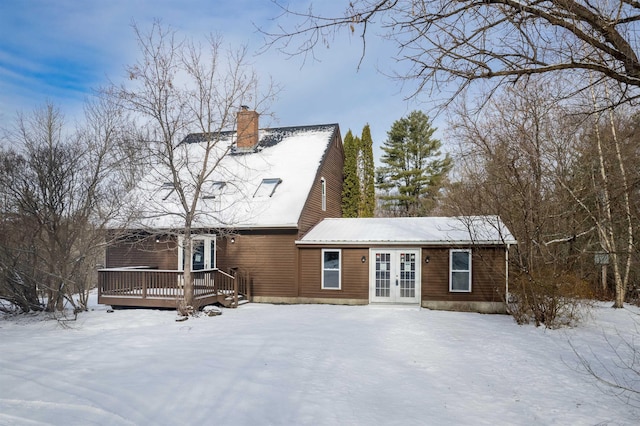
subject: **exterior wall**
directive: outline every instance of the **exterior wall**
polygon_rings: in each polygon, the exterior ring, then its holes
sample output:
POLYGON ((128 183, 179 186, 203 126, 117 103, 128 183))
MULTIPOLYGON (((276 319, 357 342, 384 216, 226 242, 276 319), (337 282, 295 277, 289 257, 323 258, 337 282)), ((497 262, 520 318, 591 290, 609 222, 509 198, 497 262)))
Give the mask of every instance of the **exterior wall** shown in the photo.
POLYGON ((472 248, 472 275, 471 292, 449 292, 449 248, 428 248, 424 247, 422 251, 422 302, 430 301, 465 302, 503 302, 505 289, 505 247, 472 248), (425 265, 424 260, 428 256, 431 260, 425 265))
POLYGON ((475 312, 489 314, 507 314, 505 303, 503 302, 474 302, 476 301, 468 302, 446 301, 425 301, 423 300, 421 304, 422 307, 434 310, 456 311, 461 312, 475 312))
MULTIPOLYGON (((323 247, 294 245, 298 235, 297 229, 281 230, 241 231, 235 234, 217 237, 216 265, 225 272, 235 267, 247 272, 251 278, 253 301, 273 303, 312 303, 365 304, 369 302, 369 247, 331 247, 341 249, 341 290, 322 290, 321 285, 322 264, 321 257, 323 247), (366 255, 367 261, 362 264, 361 257, 366 255)), ((503 300, 505 288, 505 248, 501 247, 472 248, 472 291, 468 293, 449 293, 449 247, 422 247, 421 281, 422 307, 433 309, 485 312, 489 313, 504 312, 503 300), (429 256, 429 264, 423 261, 429 256)), ((106 254, 106 267, 148 266, 153 268, 173 270, 177 269, 178 252, 175 240, 163 239, 157 243, 155 237, 122 240, 108 247, 106 254)))
POLYGON ((369 291, 369 262, 361 263, 361 256, 369 257, 368 248, 342 248, 341 286, 341 290, 322 290, 322 248, 299 248, 300 297, 308 299, 322 299, 333 300, 337 303, 355 304, 357 300, 361 303, 368 303, 369 291))
MULTIPOLYGON (((505 248, 501 247, 472 248, 472 292, 466 293, 449 291, 449 247, 422 247, 421 270, 421 305, 426 308, 444 310, 471 311, 489 313, 504 313, 505 271, 505 248), (429 257, 429 264, 425 263, 425 257, 429 257)), ((299 273, 300 291, 298 299, 282 300, 281 303, 342 303, 346 304, 369 303, 369 247, 335 247, 299 246, 299 273), (323 248, 340 248, 342 253, 342 290, 321 290, 321 254, 323 248), (361 263, 361 256, 367 256, 367 262, 361 263)))
MULTIPOLYGON (((297 282, 297 249, 295 245, 297 229, 281 230, 246 231, 226 236, 219 235, 216 241, 216 266, 227 273, 233 267, 249 273, 252 284, 252 292, 253 296, 286 297, 294 297, 298 295, 297 282), (231 237, 235 238, 232 244, 231 237)), ((106 268, 146 266, 156 269, 178 270, 178 249, 175 241, 162 240, 157 244, 154 236, 142 239, 122 241, 107 247, 106 254, 106 268)))
POLYGON ((160 242, 156 242, 156 237, 152 236, 148 236, 145 238, 136 238, 122 239, 108 246, 106 250, 105 260, 107 268, 129 267, 136 266, 147 266, 155 269, 176 270, 178 266, 178 253, 176 241, 173 239, 161 238, 160 242))
POLYGON ((315 178, 314 183, 301 214, 299 221, 299 233, 298 237, 300 238, 315 225, 325 218, 342 216, 341 205, 342 196, 343 174, 344 155, 342 142, 339 131, 336 131, 334 138, 327 151, 321 166, 315 178), (322 210, 321 178, 324 178, 326 182, 326 211, 322 210))
POLYGON ((218 238, 216 260, 218 269, 226 271, 232 268, 237 268, 249 274, 252 284, 252 296, 257 297, 265 296, 276 297, 297 297, 297 250, 295 244, 297 233, 296 229, 287 230, 241 231, 235 234, 218 238), (231 237, 235 240, 232 244, 231 237))

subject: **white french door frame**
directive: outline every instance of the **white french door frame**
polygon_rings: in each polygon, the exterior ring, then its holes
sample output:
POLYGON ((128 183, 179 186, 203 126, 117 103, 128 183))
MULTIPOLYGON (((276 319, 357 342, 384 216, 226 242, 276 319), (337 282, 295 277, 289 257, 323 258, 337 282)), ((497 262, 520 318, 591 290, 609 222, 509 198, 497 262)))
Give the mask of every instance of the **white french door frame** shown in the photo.
MULTIPOLYGON (((212 269, 216 267, 216 234, 198 234, 196 235, 192 235, 191 240, 192 249, 191 270, 212 269), (197 254, 204 257, 201 259, 196 259, 197 254), (197 265, 197 269, 193 267, 197 265)), ((184 270, 184 248, 185 240, 184 236, 181 235, 178 253, 178 270, 184 270)))
POLYGON ((369 255, 370 280, 369 285, 369 303, 395 303, 420 304, 421 298, 421 248, 370 248, 369 255))

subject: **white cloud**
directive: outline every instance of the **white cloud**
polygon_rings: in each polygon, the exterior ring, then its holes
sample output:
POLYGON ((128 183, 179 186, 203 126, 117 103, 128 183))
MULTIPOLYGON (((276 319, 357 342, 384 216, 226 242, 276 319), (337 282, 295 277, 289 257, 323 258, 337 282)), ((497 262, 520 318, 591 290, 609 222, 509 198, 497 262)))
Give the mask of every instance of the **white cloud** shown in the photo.
MULTIPOLYGON (((209 33, 221 34, 227 43, 235 45, 248 44, 251 51, 258 51, 263 45, 263 36, 256 31, 255 25, 269 29, 288 21, 274 20, 281 12, 272 2, 241 0, 208 1, 204 0, 183 1, 117 0, 106 2, 79 2, 72 0, 49 1, 37 0, 26 2, 11 0, 0 4, 0 38, 4 40, 0 50, 0 127, 7 127, 16 110, 29 110, 47 100, 59 103, 64 111, 80 111, 83 97, 102 84, 124 78, 124 66, 136 60, 137 46, 131 25, 134 21, 144 30, 157 18, 189 37, 203 37, 209 33)), ((315 54, 321 62, 307 61, 304 65, 301 57, 288 59, 273 48, 254 58, 257 68, 275 79, 284 89, 279 99, 273 106, 280 125, 304 125, 339 122, 343 135, 349 128, 358 135, 366 123, 370 124, 375 145, 380 146, 393 122, 420 106, 405 102, 397 84, 377 71, 378 66, 387 73, 393 53, 392 46, 376 37, 368 38, 366 55, 358 70, 362 46, 360 37, 343 32, 330 40, 330 48, 319 47, 315 54)), ((313 10, 334 11, 340 16, 344 7, 343 0, 321 1, 313 10)), ((307 7, 295 5, 301 12, 307 7)))

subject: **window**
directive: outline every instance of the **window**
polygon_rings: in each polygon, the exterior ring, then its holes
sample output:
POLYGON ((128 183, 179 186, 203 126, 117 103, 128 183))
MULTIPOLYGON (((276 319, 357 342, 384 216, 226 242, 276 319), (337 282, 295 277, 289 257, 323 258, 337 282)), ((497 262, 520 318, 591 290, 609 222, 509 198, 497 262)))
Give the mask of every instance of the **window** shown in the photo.
POLYGON ((223 193, 226 186, 226 182, 222 181, 215 181, 210 183, 210 185, 204 187, 203 192, 202 199, 219 199, 223 193))
POLYGON ((260 185, 254 194, 254 198, 257 197, 271 197, 275 191, 277 187, 282 181, 280 178, 267 178, 263 179, 260 185))
POLYGON ((450 292, 471 292, 471 250, 450 250, 450 292))
POLYGON ((328 289, 337 290, 341 289, 341 250, 322 249, 322 289, 328 289))
POLYGON ((322 211, 326 211, 326 181, 324 177, 322 177, 321 180, 321 199, 322 211))
POLYGON ((161 187, 160 189, 163 201, 167 200, 171 194, 172 194, 175 189, 173 182, 164 182, 161 187))

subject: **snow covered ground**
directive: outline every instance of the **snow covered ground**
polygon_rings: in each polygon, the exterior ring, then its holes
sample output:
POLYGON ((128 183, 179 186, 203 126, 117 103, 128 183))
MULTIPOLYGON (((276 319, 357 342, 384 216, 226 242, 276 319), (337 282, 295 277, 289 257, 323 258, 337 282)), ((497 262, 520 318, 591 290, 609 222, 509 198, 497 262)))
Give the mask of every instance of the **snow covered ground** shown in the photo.
POLYGON ((511 317, 390 307, 306 305, 283 306, 249 304, 215 317, 202 316, 177 323, 175 311, 121 310, 109 313, 106 306, 97 306, 63 328, 55 321, 41 321, 42 316, 0 319, 0 425, 175 425, 179 424, 266 425, 596 425, 628 425, 640 423, 640 412, 597 387, 593 378, 583 372, 569 342, 601 369, 594 355, 616 373, 616 360, 605 337, 615 346, 622 337, 638 336, 636 325, 638 309, 614 310, 602 305, 593 311, 593 318, 576 329, 554 330, 516 325, 511 317))

